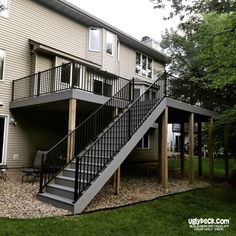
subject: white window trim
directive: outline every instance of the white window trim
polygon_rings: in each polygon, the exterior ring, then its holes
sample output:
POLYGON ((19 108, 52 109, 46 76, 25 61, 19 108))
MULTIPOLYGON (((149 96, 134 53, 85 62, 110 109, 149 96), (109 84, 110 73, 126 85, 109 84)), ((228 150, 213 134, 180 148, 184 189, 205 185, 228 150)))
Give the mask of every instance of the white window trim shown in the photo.
POLYGON ((116 41, 115 38, 115 34, 111 33, 113 32, 107 31, 106 32, 106 38, 105 51, 107 55, 114 57, 115 45, 116 41), (112 54, 108 53, 107 50, 107 38, 108 34, 112 35, 113 39, 112 46, 112 54))
POLYGON ((0 114, 0 118, 5 118, 4 127, 3 143, 2 159, 2 163, 1 161, 0 164, 6 164, 7 156, 7 147, 8 141, 7 143, 8 137, 9 121, 9 115, 0 114))
POLYGON ((140 141, 142 140, 142 147, 140 147, 136 146, 137 149, 140 150, 149 150, 150 148, 150 132, 148 131, 147 130, 148 134, 148 147, 144 147, 144 137, 146 134, 142 137, 140 141))
MULTIPOLYGON (((154 77, 153 72, 154 68, 153 67, 154 63, 153 58, 150 57, 143 53, 139 51, 136 51, 135 56, 135 74, 141 76, 145 78, 150 79, 152 80, 154 77), (147 60, 148 63, 148 59, 151 59, 152 61, 152 76, 150 77, 147 76, 149 75, 144 76, 140 71, 140 73, 137 73, 136 70, 136 64, 137 66, 136 61, 136 56, 138 52, 141 56, 142 59, 142 56, 146 56, 147 60)), ((141 66, 141 70, 142 72, 142 65, 141 66)), ((142 60, 141 59, 141 64, 142 64, 142 60)), ((148 64, 147 65, 148 67, 148 64)))
POLYGON ((101 29, 96 27, 89 27, 89 43, 88 41, 89 45, 89 51, 96 52, 101 52, 101 34, 100 36, 101 32, 101 29), (100 43, 99 48, 98 50, 94 49, 91 48, 91 29, 94 29, 99 30, 99 36, 100 40, 99 45, 100 43))
POLYGON ((6 16, 2 15, 1 14, 0 12, 0 19, 1 17, 4 18, 9 18, 10 14, 10 0, 6 1, 8 2, 7 13, 7 15, 6 16))
POLYGON ((120 52, 121 44, 119 40, 117 38, 117 50, 116 48, 117 54, 117 60, 119 63, 120 59, 120 52))
POLYGON ((0 79, 0 83, 5 81, 5 69, 6 65, 7 51, 5 49, 1 48, 0 49, 1 50, 5 51, 5 56, 3 64, 3 70, 2 79, 0 79))

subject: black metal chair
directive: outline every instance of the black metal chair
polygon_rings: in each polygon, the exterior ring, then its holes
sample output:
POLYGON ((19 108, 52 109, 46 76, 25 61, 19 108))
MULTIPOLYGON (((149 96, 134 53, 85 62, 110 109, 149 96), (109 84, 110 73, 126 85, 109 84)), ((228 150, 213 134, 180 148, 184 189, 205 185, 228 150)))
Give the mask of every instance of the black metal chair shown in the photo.
POLYGON ((39 178, 40 174, 41 164, 41 160, 43 156, 46 152, 47 151, 42 151, 38 150, 36 154, 36 155, 32 168, 25 168, 22 170, 23 174, 21 182, 22 183, 24 182, 24 178, 26 177, 28 178, 30 177, 32 181, 32 185, 36 179, 37 178, 39 178))
POLYGON ((7 165, 0 165, 0 174, 5 182, 6 180, 6 176, 7 176, 5 172, 7 168, 7 165))

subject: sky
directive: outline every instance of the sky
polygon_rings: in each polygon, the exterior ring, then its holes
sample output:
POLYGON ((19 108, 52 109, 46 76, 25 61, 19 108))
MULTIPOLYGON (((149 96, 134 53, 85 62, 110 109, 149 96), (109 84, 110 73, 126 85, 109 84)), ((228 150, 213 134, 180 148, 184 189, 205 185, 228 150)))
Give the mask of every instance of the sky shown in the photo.
POLYGON ((66 0, 68 1, 97 17, 126 33, 134 37, 139 40, 144 36, 148 36, 158 41, 162 40, 161 39, 161 35, 165 30, 165 28, 169 28, 176 25, 176 20, 168 21, 164 21, 162 17, 166 14, 166 10, 160 10, 152 8, 155 5, 148 0, 66 0))

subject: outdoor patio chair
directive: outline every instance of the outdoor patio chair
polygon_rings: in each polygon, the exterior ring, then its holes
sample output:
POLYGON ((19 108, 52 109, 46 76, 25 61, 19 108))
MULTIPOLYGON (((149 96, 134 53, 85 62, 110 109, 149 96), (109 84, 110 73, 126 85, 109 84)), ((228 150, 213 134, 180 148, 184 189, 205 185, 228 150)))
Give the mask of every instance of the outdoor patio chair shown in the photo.
POLYGON ((26 177, 28 178, 30 177, 32 181, 32 185, 36 179, 37 178, 39 178, 40 174, 41 164, 41 160, 44 153, 45 155, 46 151, 42 151, 38 150, 36 154, 36 155, 32 168, 25 168, 22 170, 23 174, 21 182, 22 183, 24 182, 24 178, 26 177))
POLYGON ((5 182, 6 180, 6 176, 7 176, 5 172, 7 168, 7 165, 0 165, 0 174, 5 182))

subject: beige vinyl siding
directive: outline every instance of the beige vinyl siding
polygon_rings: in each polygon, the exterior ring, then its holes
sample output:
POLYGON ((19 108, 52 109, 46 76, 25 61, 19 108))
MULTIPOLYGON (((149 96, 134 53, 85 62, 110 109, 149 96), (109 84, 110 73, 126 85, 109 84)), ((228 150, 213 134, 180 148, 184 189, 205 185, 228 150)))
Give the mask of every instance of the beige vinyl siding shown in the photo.
POLYGON ((120 46, 120 76, 128 79, 132 79, 134 77, 135 67, 135 51, 132 49, 122 44, 120 46))
POLYGON ((26 111, 17 112, 14 117, 17 122, 17 126, 9 125, 9 133, 8 150, 8 154, 7 165, 12 168, 13 167, 17 167, 28 166, 32 165, 35 155, 35 154, 38 149, 43 150, 48 150, 60 140, 65 134, 62 133, 62 125, 56 124, 57 117, 52 114, 43 112, 43 113, 32 111, 26 111), (18 160, 13 159, 14 154, 18 154, 18 160))
POLYGON ((36 72, 37 74, 37 72, 41 72, 49 69, 53 67, 53 62, 54 58, 51 56, 47 54, 43 53, 38 53, 37 63, 36 72))
POLYGON ((74 21, 44 7, 32 1, 28 0, 12 0, 11 7, 11 12, 10 19, 12 28, 21 30, 21 34, 28 38, 57 49, 79 57, 85 58, 86 38, 86 27, 83 26, 74 21))
POLYGON ((103 30, 103 58, 102 69, 111 73, 116 74, 117 74, 118 68, 117 70, 118 65, 117 56, 117 36, 113 34, 114 38, 113 39, 113 53, 112 55, 107 53, 106 50, 106 41, 107 33, 109 33, 109 31, 103 30))
MULTIPOLYGON (((35 72, 44 70, 53 66, 55 62, 54 57, 46 56, 41 53, 37 56, 32 52, 32 48, 29 43, 29 39, 33 40, 39 43, 76 57, 89 60, 100 65, 104 64, 104 69, 119 74, 123 77, 130 79, 135 76, 135 50, 128 47, 122 44, 120 46, 120 62, 118 63, 115 58, 112 62, 109 55, 105 56, 102 49, 101 53, 93 52, 88 50, 88 28, 33 1, 29 0, 10 0, 10 13, 9 18, 0 17, 0 48, 6 49, 6 61, 4 71, 4 81, 0 81, 0 99, 4 105, 0 107, 0 115, 7 115, 11 118, 15 118, 17 125, 9 124, 8 140, 7 147, 7 161, 8 167, 19 167, 29 165, 32 163, 37 148, 46 148, 50 147, 64 135, 60 133, 61 129, 58 125, 57 130, 51 129, 55 123, 48 123, 41 117, 49 114, 45 113, 35 117, 29 112, 28 113, 24 110, 15 110, 12 114, 9 110, 9 104, 11 100, 12 85, 12 81, 29 75, 35 72), (18 154, 18 160, 13 160, 13 154, 18 154)), ((20 93, 29 95, 28 85, 25 91, 23 87, 20 93)), ((103 39, 105 34, 100 34, 103 39)), ((114 54, 118 51, 115 49, 114 54)))
POLYGON ((157 161, 158 159, 158 129, 156 128, 152 128, 149 130, 150 134, 150 149, 141 149, 135 148, 131 153, 128 158, 128 161, 132 162, 145 161, 157 161))
MULTIPOLYGON (((74 21, 44 7, 30 0, 11 0, 10 9, 10 14, 9 18, 0 17, 0 48, 5 49, 7 54, 6 57, 4 81, 0 81, 0 100, 3 100, 4 105, 0 107, 0 114, 7 115, 16 120, 17 124, 16 126, 10 124, 9 127, 7 149, 7 163, 9 167, 18 167, 30 164, 36 150, 36 144, 31 142, 37 138, 34 136, 41 132, 41 129, 34 129, 26 125, 22 125, 17 115, 21 113, 25 116, 24 111, 20 111, 10 114, 9 107, 9 102, 11 101, 12 81, 26 76, 30 75, 33 69, 31 48, 29 44, 29 39, 33 40, 59 50, 64 51, 77 57, 85 58, 86 46, 86 27, 83 26, 74 21), (19 154, 19 160, 13 160, 13 154, 19 154)), ((42 63, 39 70, 49 67, 42 63)), ((50 131, 45 132, 45 137, 51 137, 46 133, 50 131)), ((29 118, 29 123, 35 122, 29 118)), ((50 135, 53 139, 53 134, 50 135)))
POLYGON ((134 49, 132 49, 122 44, 121 43, 120 50, 120 76, 130 79, 134 77, 140 79, 144 81, 150 82, 154 81, 156 77, 156 73, 154 73, 155 71, 159 72, 163 72, 165 67, 165 65, 153 60, 153 79, 150 79, 135 73, 136 61, 136 50, 134 49))

